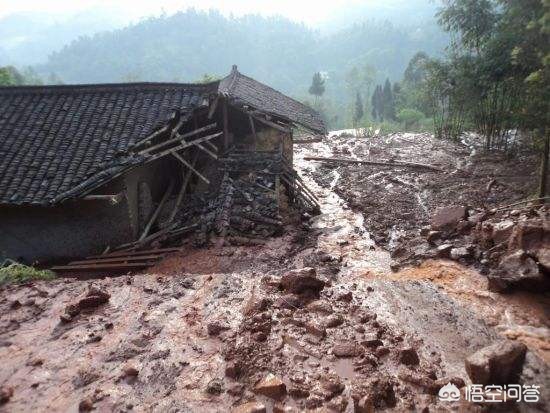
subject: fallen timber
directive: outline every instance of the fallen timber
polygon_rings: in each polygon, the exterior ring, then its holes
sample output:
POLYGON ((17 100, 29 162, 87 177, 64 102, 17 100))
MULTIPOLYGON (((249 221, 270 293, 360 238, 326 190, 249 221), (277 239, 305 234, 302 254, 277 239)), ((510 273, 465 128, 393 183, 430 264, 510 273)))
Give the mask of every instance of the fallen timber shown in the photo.
POLYGON ((435 172, 445 172, 441 169, 431 165, 418 163, 397 161, 373 161, 353 159, 336 158, 316 157, 304 157, 304 160, 311 161, 316 161, 329 163, 352 164, 363 164, 383 166, 396 167, 406 167, 422 169, 435 172))

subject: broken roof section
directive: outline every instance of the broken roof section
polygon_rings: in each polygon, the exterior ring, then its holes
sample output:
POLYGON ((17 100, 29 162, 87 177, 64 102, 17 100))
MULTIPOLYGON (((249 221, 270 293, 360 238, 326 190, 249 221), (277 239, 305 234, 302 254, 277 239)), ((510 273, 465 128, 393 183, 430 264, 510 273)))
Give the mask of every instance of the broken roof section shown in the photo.
POLYGON ((23 205, 50 205, 86 194, 132 167, 146 161, 148 157, 134 152, 135 144, 169 123, 175 116, 189 118, 196 108, 207 106, 215 95, 223 95, 231 101, 245 103, 253 108, 303 126, 317 132, 323 132, 325 128, 318 114, 304 105, 252 79, 242 75, 235 68, 229 76, 221 81, 203 84, 151 83, 84 85, 0 87, 0 204, 23 205))
POLYGON ((228 97, 231 103, 238 105, 247 105, 262 112, 279 117, 288 121, 302 126, 314 132, 323 134, 326 133, 326 127, 321 117, 317 112, 305 105, 287 96, 276 90, 238 72, 237 66, 233 66, 231 74, 220 81, 219 90, 220 94, 228 97))
POLYGON ((125 169, 141 162, 142 158, 130 152, 132 146, 168 121, 177 109, 183 114, 188 114, 196 107, 207 104, 209 93, 216 93, 217 84, 196 85, 182 84, 140 84, 15 87, 0 88, 0 204, 51 204, 83 194, 107 181, 125 169))

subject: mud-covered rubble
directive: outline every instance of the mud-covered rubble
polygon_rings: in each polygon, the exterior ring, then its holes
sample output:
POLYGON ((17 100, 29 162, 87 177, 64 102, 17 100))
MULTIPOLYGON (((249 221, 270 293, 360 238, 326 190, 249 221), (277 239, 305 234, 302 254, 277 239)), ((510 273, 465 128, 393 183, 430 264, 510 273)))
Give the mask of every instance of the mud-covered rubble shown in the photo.
POLYGON ((520 289, 541 293, 549 291, 550 285, 550 228, 549 223, 550 213, 546 206, 519 206, 518 209, 493 210, 469 208, 463 206, 441 207, 433 214, 430 226, 421 228, 417 237, 405 239, 391 254, 394 261, 393 267, 398 268, 405 265, 415 264, 427 258, 443 258, 455 260, 465 264, 471 264, 479 268, 482 274, 488 277, 490 290, 500 292, 520 289))

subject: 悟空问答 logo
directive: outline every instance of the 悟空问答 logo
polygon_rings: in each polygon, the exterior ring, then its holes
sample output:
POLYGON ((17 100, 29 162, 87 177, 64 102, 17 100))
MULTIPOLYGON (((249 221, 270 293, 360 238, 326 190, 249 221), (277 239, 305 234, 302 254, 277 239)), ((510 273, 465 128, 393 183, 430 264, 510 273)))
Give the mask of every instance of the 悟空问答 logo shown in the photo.
POLYGON ((438 394, 439 400, 444 401, 456 401, 460 400, 460 392, 459 388, 455 385, 449 382, 439 390, 438 394))

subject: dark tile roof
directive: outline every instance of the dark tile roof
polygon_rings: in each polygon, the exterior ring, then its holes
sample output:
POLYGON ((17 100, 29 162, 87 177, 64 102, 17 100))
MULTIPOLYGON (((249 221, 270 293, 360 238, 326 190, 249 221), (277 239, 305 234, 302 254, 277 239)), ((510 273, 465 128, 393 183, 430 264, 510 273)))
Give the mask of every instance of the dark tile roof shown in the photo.
POLYGON ((176 109, 185 113, 202 104, 209 94, 217 92, 218 82, 205 85, 143 83, 135 84, 79 85, 64 86, 0 87, 0 204, 50 204, 85 193, 142 160, 128 152, 131 146, 151 133, 167 121, 176 109))
POLYGON ((230 75, 220 81, 219 91, 237 103, 245 104, 262 111, 282 118, 303 126, 313 131, 320 133, 326 133, 326 127, 323 121, 317 112, 305 105, 287 96, 276 90, 238 72, 237 68, 234 66, 230 75))

